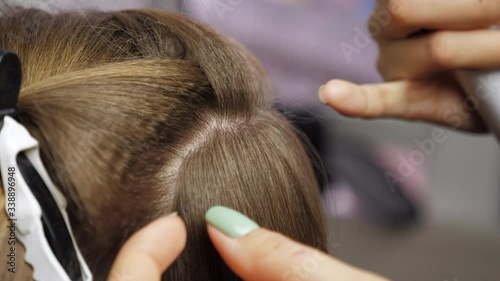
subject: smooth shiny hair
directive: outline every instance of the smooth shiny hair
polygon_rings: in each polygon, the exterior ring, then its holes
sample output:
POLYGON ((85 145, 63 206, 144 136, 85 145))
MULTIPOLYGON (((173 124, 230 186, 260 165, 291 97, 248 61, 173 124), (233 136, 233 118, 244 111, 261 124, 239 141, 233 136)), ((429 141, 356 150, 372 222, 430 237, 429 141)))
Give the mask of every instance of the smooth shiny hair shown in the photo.
MULTIPOLYGON (((89 11, 49 13, 38 9, 11 8, 0 17, 0 48, 16 51, 22 62, 24 76, 18 111, 18 119, 41 144, 42 158, 52 177, 68 200, 68 210, 72 227, 81 250, 97 280, 105 280, 117 252, 130 235, 156 218, 176 211, 185 220, 188 230, 187 246, 180 258, 165 272, 163 280, 209 280, 213 281, 240 280, 228 269, 211 244, 207 235, 204 214, 212 205, 224 205, 241 211, 265 227, 282 233, 296 240, 325 251, 327 243, 317 182, 310 157, 294 127, 279 113, 273 109, 270 87, 258 63, 243 47, 208 28, 181 15, 161 10, 132 10, 112 12, 89 11)), ((19 267, 14 280, 30 280, 29 267, 19 267)), ((11 277, 2 263, 1 280, 11 277)), ((1 233, 5 239, 7 228, 2 226, 1 233)), ((7 246, 6 240, 0 241, 2 249, 7 246)))

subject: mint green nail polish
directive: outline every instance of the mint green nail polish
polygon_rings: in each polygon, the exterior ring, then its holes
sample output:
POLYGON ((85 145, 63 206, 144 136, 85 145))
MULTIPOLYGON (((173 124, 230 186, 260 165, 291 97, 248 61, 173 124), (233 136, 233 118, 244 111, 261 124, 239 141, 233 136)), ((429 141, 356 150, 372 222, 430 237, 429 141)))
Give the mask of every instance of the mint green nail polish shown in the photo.
POLYGON ((244 236, 253 231, 259 228, 259 225, 241 213, 229 208, 221 206, 214 206, 207 211, 205 217, 207 222, 230 237, 237 238, 244 236))

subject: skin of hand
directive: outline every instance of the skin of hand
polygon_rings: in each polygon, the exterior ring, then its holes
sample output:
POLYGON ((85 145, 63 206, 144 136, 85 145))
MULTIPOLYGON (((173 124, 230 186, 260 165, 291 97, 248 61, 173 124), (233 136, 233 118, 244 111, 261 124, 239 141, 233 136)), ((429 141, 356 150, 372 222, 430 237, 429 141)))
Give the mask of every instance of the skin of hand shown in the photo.
POLYGON ((144 227, 128 239, 118 254, 114 262, 107 281, 156 281, 161 280, 162 273, 178 258, 185 246, 187 237, 186 227, 182 219, 175 214, 158 219, 144 227))
POLYGON ((298 243, 280 234, 261 228, 240 238, 232 238, 222 233, 212 226, 208 226, 209 235, 216 248, 228 266, 239 276, 244 280, 249 281, 329 281, 333 280, 344 281, 356 280, 361 281, 380 281, 389 280, 379 276, 351 266, 333 258, 317 250, 298 243))
POLYGON ((303 245, 275 232, 260 227, 250 219, 237 211, 221 206, 217 206, 212 208, 206 213, 208 233, 213 244, 225 262, 238 276, 247 281, 329 281, 333 280, 344 281, 352 280, 365 281, 384 281, 388 280, 374 274, 355 268, 313 248, 303 245))
POLYGON ((320 88, 320 100, 347 116, 367 118, 391 117, 432 122, 471 132, 486 132, 485 126, 476 113, 470 110, 463 91, 452 73, 453 70, 465 69, 486 70, 500 67, 500 57, 497 53, 500 42, 500 31, 488 27, 500 24, 500 0, 458 0, 454 1, 440 0, 378 0, 369 23, 374 23, 378 16, 385 15, 388 20, 377 29, 373 29, 372 34, 379 47, 378 69, 387 83, 358 85, 339 80, 332 80, 320 88))
MULTIPOLYGON (((330 281, 334 279, 340 281, 388 281, 386 279, 343 263, 317 250, 294 241, 280 234, 261 228, 255 223, 240 213, 231 209, 216 205, 207 212, 207 227, 210 239, 225 262, 238 276, 247 281, 330 281)), ((183 221, 178 216, 172 215, 157 220, 144 227, 131 237, 122 248, 116 258, 107 281, 160 281, 162 274, 181 253, 185 246, 187 234, 183 221)))

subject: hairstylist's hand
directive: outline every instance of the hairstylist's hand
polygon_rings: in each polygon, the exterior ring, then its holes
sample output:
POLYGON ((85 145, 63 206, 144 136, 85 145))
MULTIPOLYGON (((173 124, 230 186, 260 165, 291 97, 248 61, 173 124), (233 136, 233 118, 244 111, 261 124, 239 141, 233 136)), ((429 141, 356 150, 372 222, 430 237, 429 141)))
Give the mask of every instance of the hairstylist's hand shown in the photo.
POLYGON ((491 26, 500 24, 500 0, 419 0, 378 0, 370 24, 379 26, 371 30, 380 48, 378 67, 387 83, 363 85, 359 86, 343 81, 330 81, 320 92, 320 96, 324 102, 345 115, 368 118, 391 117, 426 120, 450 126, 459 129, 473 131, 484 131, 484 125, 476 115, 469 112, 464 104, 463 92, 451 74, 451 70, 462 69, 487 69, 500 67, 500 55, 497 50, 500 45, 500 31, 487 29, 491 26))
POLYGON ((173 215, 158 219, 140 230, 127 241, 120 251, 111 269, 108 281, 158 281, 166 270, 181 253, 185 246, 187 237, 186 228, 183 221, 177 215, 173 215))
POLYGON ((342 281, 362 280, 367 281, 377 281, 388 280, 373 274, 353 267, 343 263, 315 249, 300 244, 282 235, 259 227, 255 222, 235 211, 221 206, 210 208, 206 215, 208 223, 208 233, 215 247, 228 266, 245 281, 329 281, 333 280, 342 281))

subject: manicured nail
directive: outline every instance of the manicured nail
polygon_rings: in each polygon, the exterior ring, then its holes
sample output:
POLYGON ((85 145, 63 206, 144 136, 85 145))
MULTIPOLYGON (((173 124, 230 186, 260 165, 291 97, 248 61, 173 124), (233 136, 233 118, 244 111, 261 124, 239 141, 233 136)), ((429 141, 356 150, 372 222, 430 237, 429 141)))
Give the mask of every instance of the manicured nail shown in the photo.
POLYGON ((324 98, 323 99, 322 91, 325 87, 327 85, 322 85, 319 89, 318 93, 319 97, 319 99, 323 104, 327 104, 324 98))
POLYGON ((239 212, 229 208, 221 206, 214 206, 207 211, 205 217, 207 222, 230 237, 237 238, 244 236, 253 231, 259 228, 259 225, 249 218, 239 212))

